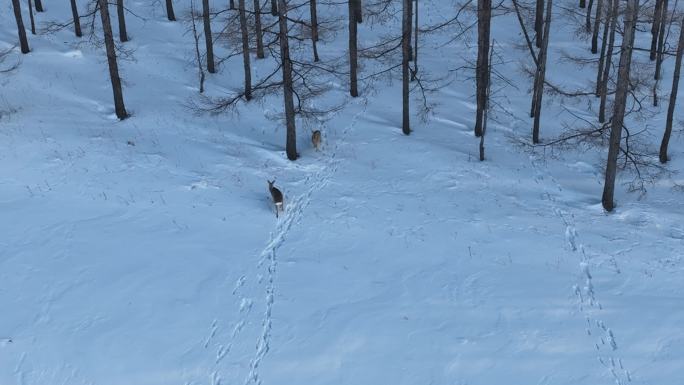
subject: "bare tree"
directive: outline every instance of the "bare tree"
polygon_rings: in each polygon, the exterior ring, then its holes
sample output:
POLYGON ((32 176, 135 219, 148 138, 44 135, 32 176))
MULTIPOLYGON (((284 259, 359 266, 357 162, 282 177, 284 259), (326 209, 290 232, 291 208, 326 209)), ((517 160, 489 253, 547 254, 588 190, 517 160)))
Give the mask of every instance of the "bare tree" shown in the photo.
POLYGON ((167 17, 169 21, 176 21, 176 19, 173 6, 173 0, 166 0, 166 5, 167 17))
POLYGON ((585 22, 585 27, 587 32, 591 32, 591 11, 593 6, 594 0, 589 0, 587 7, 585 22))
POLYGON ((277 5, 279 24, 279 36, 282 74, 283 78, 283 86, 286 126, 287 130, 286 137, 286 151, 288 159, 293 161, 298 158, 296 146, 296 135, 293 82, 292 77, 292 62, 290 58, 288 28, 287 9, 286 0, 279 0, 277 5))
POLYGON ((414 38, 413 61, 414 65, 411 71, 411 81, 416 80, 418 69, 418 34, 419 30, 418 17, 418 0, 413 0, 415 3, 415 8, 414 17, 415 15, 414 24, 414 33, 413 38, 414 38))
POLYGON ((624 24, 624 33, 621 50, 617 83, 611 129, 610 136, 608 157, 606 167, 604 189, 602 199, 602 204, 605 210, 609 212, 614 209, 614 194, 615 182, 617 171, 617 162, 620 149, 622 128, 623 129, 627 98, 629 90, 631 59, 638 14, 638 0, 627 0, 627 6, 624 24))
POLYGON ((271 0, 271 15, 274 16, 279 16, 278 7, 279 0, 271 0))
POLYGON ((480 161, 485 161, 485 151, 484 142, 487 129, 488 117, 489 110, 490 106, 491 86, 491 75, 493 63, 492 64, 494 49, 494 45, 492 42, 490 50, 488 61, 487 78, 486 82, 487 86, 485 98, 486 102, 484 107, 482 129, 482 135, 480 136, 479 153, 480 157, 480 161))
POLYGON ((539 143, 539 137, 540 119, 542 103, 542 99, 544 90, 546 65, 549 39, 550 28, 552 12, 552 0, 547 0, 546 7, 546 15, 544 23, 544 31, 542 45, 539 54, 539 61, 535 77, 534 96, 534 100, 533 104, 534 110, 534 118, 532 134, 533 138, 533 143, 539 143))
POLYGON ((654 77, 655 80, 659 80, 661 76, 661 68, 664 57, 665 43, 666 36, 665 34, 667 23, 668 4, 668 0, 662 0, 661 19, 660 18, 659 28, 657 48, 656 55, 656 65, 654 77))
POLYGON ((317 7, 316 0, 309 0, 310 10, 311 35, 312 46, 314 58, 314 62, 318 62, 320 60, 318 55, 317 44, 319 39, 318 34, 318 28, 317 7))
POLYGON ((42 4, 42 0, 35 0, 35 5, 37 13, 38 12, 44 12, 44 8, 42 4))
POLYGON ((600 25, 601 25, 602 13, 604 7, 603 0, 598 0, 597 4, 594 24, 593 29, 591 44, 591 52, 595 55, 598 51, 598 37, 600 25))
POLYGON ((215 66, 213 50, 213 43, 211 27, 210 15, 209 0, 202 0, 203 12, 203 19, 206 51, 207 71, 210 73, 215 73, 215 66))
POLYGON ((601 96, 601 92, 602 78, 604 67, 606 59, 606 52, 608 44, 608 41, 610 21, 612 17, 612 10, 610 2, 611 0, 609 2, 606 6, 606 10, 607 12, 603 26, 602 42, 597 71, 597 77, 595 91, 595 95, 599 97, 601 96))
POLYGON ((117 0, 117 12, 119 32, 119 38, 121 42, 127 42, 129 39, 127 33, 125 18, 125 9, 124 5, 123 0, 117 0))
POLYGON ((190 1, 191 20, 191 24, 195 46, 195 57, 197 65, 199 77, 199 91, 201 95, 204 91, 205 74, 202 61, 202 56, 200 52, 200 35, 197 29, 196 24, 196 15, 194 3, 194 0, 190 1))
POLYGON ((544 0, 536 0, 535 20, 534 29, 536 35, 535 40, 537 48, 541 48, 542 39, 543 31, 544 6, 544 0))
POLYGON ((229 8, 230 10, 234 10, 235 8, 235 0, 229 0, 229 8))
POLYGON ((579 6, 580 8, 584 8, 586 7, 586 3, 585 0, 579 0, 579 6))
POLYGON ((488 62, 489 54, 491 10, 491 0, 478 0, 477 6, 478 40, 478 50, 476 70, 476 115, 474 133, 476 137, 481 137, 483 130, 483 119, 485 111, 488 83, 487 85, 489 67, 488 62))
POLYGON ((121 81, 119 74, 116 53, 116 49, 111 24, 108 8, 108 4, 107 0, 98 0, 99 4, 101 18, 105 44, 111 83, 114 97, 115 111, 118 118, 123 120, 128 117, 124 104, 121 81))
POLYGON ((28 6, 30 19, 31 31, 34 36, 36 34, 35 19, 34 21, 33 9, 32 0, 28 0, 28 6))
POLYGON ((349 45, 350 82, 350 94, 353 98, 358 96, 358 81, 357 77, 358 61, 357 36, 357 25, 355 9, 355 0, 348 0, 348 9, 349 45))
POLYGON ((78 37, 82 37, 81 25, 80 24, 80 19, 76 2, 76 0, 70 0, 74 29, 75 35, 78 37))
POLYGON ((245 99, 249 101, 252 97, 251 72, 249 45, 249 38, 245 5, 245 0, 239 0, 239 19, 241 32, 244 74, 245 79, 244 82, 244 89, 245 99))
POLYGON ((650 60, 654 61, 656 58, 657 47, 661 21, 663 14, 663 4, 664 0, 655 0, 655 4, 651 32, 652 37, 650 51, 650 60))
POLYGON ((261 20, 261 9, 260 0, 253 0, 254 7, 255 23, 256 47, 256 54, 257 58, 261 59, 265 57, 264 51, 263 34, 261 20))
POLYGON ((23 21, 21 12, 21 8, 19 0, 12 0, 12 4, 18 31, 18 35, 20 43, 21 51, 24 55, 30 52, 30 50, 23 21))
POLYGON ((610 77, 614 47, 615 37, 617 26, 617 22, 619 10, 619 0, 612 0, 612 5, 610 13, 610 29, 607 47, 607 51, 605 57, 605 62, 603 66, 603 71, 600 82, 599 87, 600 104, 599 109, 599 115, 598 119, 600 123, 605 123, 605 115, 607 100, 608 88, 608 84, 610 77))
POLYGON ((355 19, 357 23, 363 23, 363 19, 362 0, 352 0, 354 7, 354 9, 355 19))
POLYGON ((672 129, 674 111, 678 90, 678 85, 680 77, 680 71, 682 63, 682 57, 684 54, 684 16, 680 20, 680 33, 676 55, 672 86, 667 114, 665 131, 661 143, 659 154, 659 159, 661 163, 666 163, 668 160, 668 147, 672 129))
POLYGON ((410 100, 409 77, 409 67, 411 44, 411 24, 412 20, 411 15, 412 0, 403 0, 402 25, 402 36, 401 40, 402 52, 402 131, 405 135, 409 135, 411 131, 410 126, 410 100))

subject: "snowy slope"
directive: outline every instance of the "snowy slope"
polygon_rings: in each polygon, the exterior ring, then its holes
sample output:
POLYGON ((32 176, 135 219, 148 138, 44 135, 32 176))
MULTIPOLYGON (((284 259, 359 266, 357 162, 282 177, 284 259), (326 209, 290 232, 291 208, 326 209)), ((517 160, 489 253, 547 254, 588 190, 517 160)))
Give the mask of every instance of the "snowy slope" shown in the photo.
MULTIPOLYGON (((76 41, 69 31, 31 38, 32 54, 11 56, 22 63, 17 72, 0 76, 0 109, 4 110, 0 126, 0 385, 69 384, 351 384, 679 384, 684 374, 684 202, 672 183, 684 183, 677 174, 662 179, 643 196, 618 188, 616 212, 607 216, 600 207, 603 153, 570 151, 557 158, 516 145, 512 138, 529 139, 528 80, 521 76, 517 62, 526 52, 512 48, 520 42, 514 17, 496 18, 494 37, 515 60, 499 68, 517 85, 500 92, 499 102, 509 111, 489 126, 486 163, 477 161, 477 141, 472 137, 473 89, 471 74, 461 69, 452 83, 429 96, 434 108, 424 122, 414 116, 412 136, 400 135, 399 82, 378 82, 323 125, 324 148, 316 153, 308 143, 309 131, 299 124, 300 159, 293 163, 285 159, 283 125, 272 117, 283 109, 278 97, 239 107, 239 113, 196 117, 186 106, 198 91, 187 24, 166 22, 161 4, 129 0, 129 7, 144 18, 128 17, 134 61, 121 62, 127 107, 134 116, 122 122, 114 120, 106 63, 100 49, 76 41), (285 194, 286 214, 276 221, 265 181, 274 178, 285 194)), ((593 75, 559 60, 561 50, 586 51, 559 9, 548 77, 558 83, 580 86, 593 75)), ((454 31, 425 38, 420 67, 437 77, 474 59, 476 51, 457 42, 441 47, 454 31)), ((586 114, 586 103, 546 98, 541 136, 552 137, 570 118, 560 105, 586 114)), ((210 95, 241 86, 242 70, 238 57, 206 80, 210 95)), ((5 48, 16 41, 9 1, 1 1, 0 45, 5 48)), ((426 22, 436 23, 456 8, 448 1, 436 0, 420 12, 426 22)), ((343 55, 347 36, 342 30, 321 47, 321 56, 343 55)), ((69 19, 68 6, 46 2, 47 13, 37 15, 39 21, 69 19)), ((683 168, 682 137, 675 134, 671 145, 672 171, 683 168)), ((386 30, 363 24, 360 35, 366 45, 386 30)), ((321 14, 343 14, 347 6, 320 5, 321 14)), ((185 15, 190 1, 176 1, 176 14, 185 15)), ((327 97, 340 99, 346 87, 342 84, 327 97)), ((255 62, 255 73, 263 74, 271 64, 255 62)), ((646 123, 662 128, 663 112, 646 123)), ((378 65, 366 62, 366 74, 378 65)))

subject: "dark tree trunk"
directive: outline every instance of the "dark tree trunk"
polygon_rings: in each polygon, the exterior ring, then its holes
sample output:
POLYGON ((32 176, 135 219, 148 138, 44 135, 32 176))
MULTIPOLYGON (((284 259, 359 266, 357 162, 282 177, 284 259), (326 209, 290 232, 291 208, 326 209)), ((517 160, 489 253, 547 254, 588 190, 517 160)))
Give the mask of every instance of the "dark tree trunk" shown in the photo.
POLYGON ((280 50, 282 63, 283 87, 284 94, 285 114, 287 131, 286 138, 286 151, 288 159, 293 161, 298 158, 296 147, 296 128, 295 124, 294 93, 292 75, 292 63, 290 59, 288 36, 287 11, 285 0, 278 0, 279 22, 279 32, 280 50))
POLYGON ((614 48, 615 37, 617 25, 617 21, 619 14, 619 0, 612 0, 610 23, 610 35, 608 39, 608 46, 603 69, 603 74, 601 78, 600 100, 599 115, 598 121, 603 124, 605 121, 606 101, 607 103, 608 84, 610 77, 610 72, 612 64, 612 59, 614 48))
POLYGON ((586 3, 585 0, 579 0, 579 6, 580 8, 584 8, 586 7, 586 3))
POLYGON ((30 18, 31 31, 34 36, 36 34, 35 21, 33 13, 33 7, 32 0, 28 0, 28 6, 30 18))
POLYGON ((279 15, 278 10, 278 4, 279 0, 271 0, 271 15, 273 16, 277 16, 279 15))
POLYGON ((359 23, 359 24, 363 22, 362 0, 353 0, 355 17, 356 22, 359 23))
POLYGON ((598 0, 596 10, 595 18, 591 43, 591 52, 595 55, 598 51, 598 39, 599 29, 601 25, 602 13, 604 7, 603 0, 598 0))
POLYGON ((260 0, 254 0, 255 27, 256 41, 256 54, 257 58, 261 59, 265 57, 264 53, 263 34, 261 22, 261 9, 260 0))
POLYGON ((534 27, 535 33, 535 42, 537 47, 540 48, 542 41, 543 26, 544 10, 544 0, 536 0, 535 21, 534 27))
POLYGON ((76 0, 70 0, 71 6, 72 15, 74 26, 74 31, 76 36, 78 37, 82 37, 81 25, 80 24, 80 19, 76 2, 76 0))
MULTIPOLYGON (((486 80, 487 86, 485 98, 486 102, 484 108, 483 116, 482 133, 480 137, 479 152, 480 157, 480 161, 485 161, 485 151, 484 142, 487 129, 489 106, 489 102, 491 87, 491 82, 492 60, 494 49, 493 45, 491 45, 488 59, 487 78, 486 80)), ((492 0, 487 0, 490 2, 492 0)))
POLYGON ((414 0, 415 3, 414 36, 413 35, 414 40, 413 59, 414 67, 411 73, 411 81, 414 81, 416 79, 418 68, 418 34, 419 30, 418 21, 418 0, 414 0))
POLYGON ((638 0, 628 0, 625 16, 623 41, 622 43, 614 107, 610 136, 608 157, 606 168, 604 189, 602 199, 602 204, 605 210, 609 212, 614 209, 614 193, 618 156, 620 151, 621 137, 628 93, 632 52, 634 41, 635 30, 638 13, 638 0))
POLYGON ((44 9, 42 4, 42 0, 35 0, 35 7, 37 12, 44 12, 44 9))
POLYGON ((128 117, 124 104, 121 81, 119 74, 116 55, 116 51, 108 8, 108 4, 107 0, 99 0, 99 5, 101 18, 107 57, 110 77, 113 92, 116 115, 119 119, 124 119, 128 117))
POLYGON ((245 0, 239 0, 239 19, 241 31, 244 73, 244 87, 245 99, 249 101, 252 99, 251 70, 249 46, 249 38, 245 4, 245 0))
POLYGON ((125 11, 123 1, 125 0, 117 0, 117 11, 119 31, 119 37, 121 42, 126 42, 129 40, 127 34, 125 19, 125 11))
POLYGON ((412 29, 413 7, 413 0, 410 0, 409 3, 409 16, 408 14, 409 20, 408 24, 409 26, 408 36, 409 48, 409 60, 412 61, 413 59, 413 48, 411 43, 412 33, 412 29))
POLYGON ((491 0, 478 0, 477 7, 478 41, 478 50, 476 70, 476 115, 474 133, 476 137, 481 137, 483 130, 483 121, 487 99, 487 90, 488 86, 487 82, 489 66, 488 62, 489 54, 490 32, 491 8, 491 0))
POLYGON ((674 111, 678 90, 678 86, 680 75, 680 71, 682 63, 682 57, 684 53, 684 17, 680 21, 680 33, 676 55, 672 86, 667 114, 666 125, 665 131, 661 143, 659 154, 659 159, 661 163, 666 163, 668 160, 668 147, 672 129, 674 111))
POLYGON ((600 98, 601 95, 601 90, 603 70, 606 58, 606 52, 608 44, 609 28, 611 18, 613 17, 610 2, 606 6, 606 13, 605 20, 603 26, 602 42, 598 65, 597 73, 597 77, 595 91, 595 95, 600 98))
POLYGON ((167 17, 169 21, 176 21, 176 19, 173 7, 173 0, 166 0, 166 5, 167 17))
POLYGON ((402 131, 405 135, 409 135, 411 131, 410 126, 409 73, 409 67, 411 44, 411 14, 412 0, 403 0, 402 25, 402 109, 402 131))
POLYGON ((357 22, 355 18, 355 0, 348 0, 348 7, 349 47, 350 78, 350 94, 353 98, 358 96, 358 81, 357 77, 358 63, 357 40, 357 22))
POLYGON ((314 62, 318 62, 320 60, 318 54, 317 46, 318 38, 318 28, 317 13, 317 9, 316 0, 309 0, 310 8, 310 14, 311 32, 312 46, 314 57, 314 62))
POLYGON ((658 36, 658 40, 656 56, 656 67, 654 77, 655 80, 659 80, 661 75, 661 68, 664 57, 664 46, 666 37, 665 34, 667 22, 668 6, 668 0, 663 0, 661 14, 660 24, 660 28, 658 36))
POLYGON ((200 94, 204 92, 205 73, 203 68, 200 50, 200 36, 196 24, 196 15, 194 3, 194 0, 190 0, 191 20, 191 24, 195 46, 195 56, 199 75, 199 79, 200 83, 199 86, 199 90, 200 94))
POLYGON ((544 91, 545 75, 548 48, 552 9, 552 0, 547 0, 546 9, 546 15, 544 23, 544 33, 542 45, 539 55, 539 65, 537 71, 536 82, 535 87, 536 91, 534 94, 535 99, 534 104, 535 110, 532 134, 533 138, 533 143, 539 143, 540 119, 542 103, 542 99, 544 91))
POLYGON ((212 37, 210 15, 209 0, 202 0, 203 12, 203 20, 205 40, 206 50, 207 71, 210 73, 215 73, 215 67, 213 49, 213 41, 212 37))
POLYGON ((656 0, 653 17, 653 21, 651 29, 651 33, 652 37, 650 51, 650 60, 654 61, 656 58, 658 39, 660 29, 660 25, 662 16, 663 0, 656 0))
POLYGON ((30 51, 25 29, 23 21, 21 12, 21 8, 19 0, 12 0, 12 4, 18 31, 18 35, 20 43, 21 51, 24 54, 29 53, 30 51))
POLYGON ((230 10, 234 10, 235 8, 235 1, 233 0, 229 0, 229 8, 230 10))
POLYGON ((587 33, 591 32, 591 11, 593 7, 594 0, 589 0, 587 8, 585 22, 585 26, 587 33))

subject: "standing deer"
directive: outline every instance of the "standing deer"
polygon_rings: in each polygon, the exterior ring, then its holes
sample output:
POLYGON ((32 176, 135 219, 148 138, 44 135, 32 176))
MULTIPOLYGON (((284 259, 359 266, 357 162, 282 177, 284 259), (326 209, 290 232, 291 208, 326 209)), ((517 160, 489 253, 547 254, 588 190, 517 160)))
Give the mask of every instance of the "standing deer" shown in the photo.
POLYGON ((269 181, 267 180, 269 186, 269 190, 271 194, 273 202, 274 202, 276 210, 276 216, 278 219, 278 215, 279 211, 283 211, 284 213, 283 199, 283 195, 281 191, 277 188, 274 185, 275 180, 273 181, 269 181))
POLYGON ((319 130, 314 130, 312 134, 312 144, 316 151, 319 151, 321 142, 321 131, 319 130))

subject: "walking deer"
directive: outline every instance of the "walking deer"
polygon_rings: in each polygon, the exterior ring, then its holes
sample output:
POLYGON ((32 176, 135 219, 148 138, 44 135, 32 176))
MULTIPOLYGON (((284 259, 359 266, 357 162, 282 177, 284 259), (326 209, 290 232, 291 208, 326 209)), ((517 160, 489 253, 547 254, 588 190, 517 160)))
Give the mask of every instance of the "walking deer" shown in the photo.
POLYGON ((283 199, 283 195, 281 191, 277 188, 274 186, 275 180, 273 181, 269 181, 267 180, 269 186, 269 190, 271 194, 273 202, 275 206, 276 210, 276 217, 278 218, 279 211, 283 211, 284 213, 283 199))
POLYGON ((321 143, 321 131, 319 130, 314 130, 312 134, 312 144, 316 151, 319 151, 321 143))

